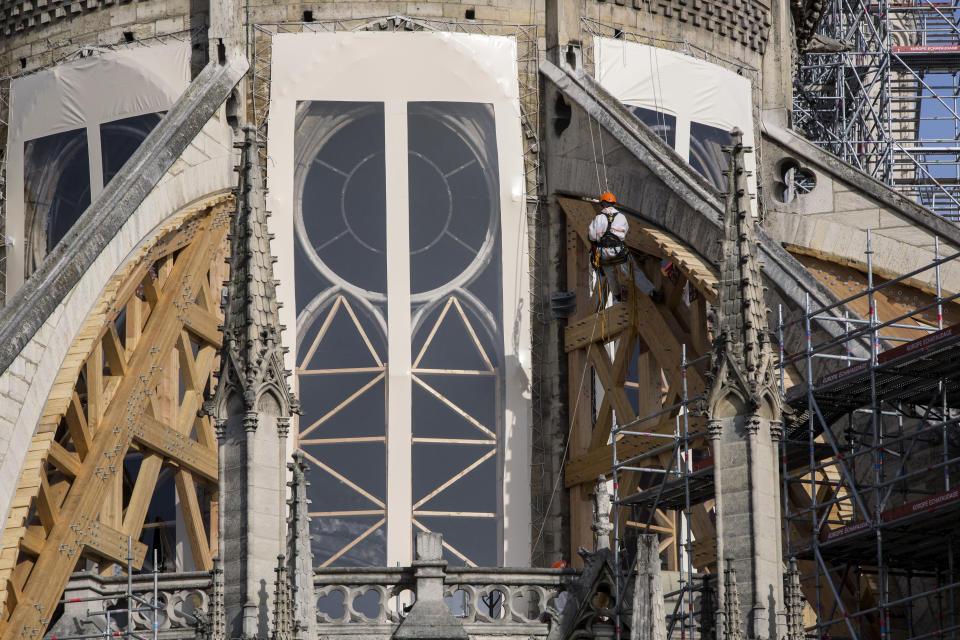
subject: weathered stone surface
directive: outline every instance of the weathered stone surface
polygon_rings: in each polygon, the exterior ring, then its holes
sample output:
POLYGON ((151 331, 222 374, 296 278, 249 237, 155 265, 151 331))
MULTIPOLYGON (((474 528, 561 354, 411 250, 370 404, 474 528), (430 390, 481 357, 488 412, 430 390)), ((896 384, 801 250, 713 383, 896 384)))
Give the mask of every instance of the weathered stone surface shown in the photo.
POLYGON ((723 595, 728 638, 738 639, 741 621, 749 639, 776 640, 783 636, 778 624, 783 605, 781 558, 779 474, 777 464, 778 442, 782 435, 781 422, 783 399, 777 379, 772 336, 767 324, 751 213, 747 194, 741 131, 733 130, 727 174, 730 182, 723 219, 724 230, 718 299, 711 363, 712 379, 704 401, 714 462, 714 471, 718 565, 728 576, 743 575, 736 603, 729 588, 723 595))
POLYGON ((398 639, 447 640, 466 640, 469 636, 460 621, 455 618, 443 598, 443 584, 446 561, 442 559, 442 536, 438 533, 419 532, 416 537, 416 559, 413 564, 416 583, 416 599, 411 610, 392 637, 398 639))
POLYGON ((267 637, 270 633, 270 612, 274 609, 280 637, 289 631, 285 560, 275 581, 270 579, 277 569, 277 558, 286 553, 287 525, 285 509, 287 436, 289 421, 298 404, 287 386, 278 318, 271 257, 255 131, 251 126, 244 131, 237 192, 237 208, 231 224, 230 278, 226 291, 223 352, 216 391, 204 408, 215 417, 221 461, 220 553, 224 556, 224 598, 226 637, 267 637), (266 586, 277 580, 276 591, 266 586))

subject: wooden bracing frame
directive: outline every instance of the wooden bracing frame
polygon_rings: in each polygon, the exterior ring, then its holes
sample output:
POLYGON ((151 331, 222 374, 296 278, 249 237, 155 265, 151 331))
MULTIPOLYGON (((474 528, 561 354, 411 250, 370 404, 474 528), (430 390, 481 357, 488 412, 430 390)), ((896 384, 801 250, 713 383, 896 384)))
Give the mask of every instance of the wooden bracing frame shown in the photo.
POLYGON ((127 565, 127 536, 134 539, 132 565, 141 568, 147 548, 139 541, 161 471, 168 468, 172 472, 194 562, 198 570, 211 570, 216 544, 218 458, 216 437, 208 417, 198 417, 220 344, 220 286, 226 275, 224 258, 233 198, 225 193, 178 214, 159 232, 157 241, 145 247, 113 277, 71 347, 57 377, 25 462, 0 548, 0 627, 3 640, 42 638, 73 570, 95 561, 102 572, 113 572, 115 565, 127 565))
MULTIPOLYGON (((561 197, 560 204, 567 217, 567 243, 568 285, 577 287, 579 316, 569 322, 564 335, 564 348, 568 355, 571 420, 569 459, 565 466, 565 483, 570 495, 571 531, 571 558, 577 563, 576 549, 592 547, 592 506, 586 495, 599 476, 612 473, 612 446, 609 441, 614 412, 621 425, 679 402, 681 395, 681 345, 686 345, 688 361, 706 354, 709 347, 706 325, 706 301, 716 302, 716 273, 707 263, 684 248, 683 244, 660 230, 632 221, 626 241, 628 246, 653 258, 670 260, 679 272, 675 281, 660 274, 658 260, 649 261, 645 274, 665 296, 660 303, 637 291, 602 313, 594 313, 589 294, 589 276, 587 227, 597 211, 595 204, 561 197), (595 417, 591 413, 590 387, 586 372, 593 371, 604 394, 595 417), (625 376, 632 365, 636 368, 637 382, 628 383, 625 376), (628 394, 635 393, 639 412, 634 410, 628 394), (695 292, 696 299, 685 303, 685 292, 695 292), (634 361, 637 343, 642 345, 640 356, 634 361)), ((627 512, 621 514, 620 522, 659 534, 669 568, 676 568, 680 545, 676 514, 658 509, 651 524, 632 522, 627 512)), ((694 557, 714 562, 714 530, 709 514, 712 501, 694 506, 690 525, 696 539, 694 557)), ((664 446, 665 439, 623 435, 617 442, 620 460, 664 446)), ((674 433, 676 413, 667 413, 636 426, 635 430, 656 433, 674 433)), ((687 369, 688 396, 696 395, 705 389, 706 383, 698 368, 687 369)), ((634 471, 620 480, 622 496, 634 492, 641 477, 634 471)), ((646 461, 643 466, 669 465, 670 453, 646 461)), ((698 423, 693 422, 690 430, 698 432, 698 423)))
MULTIPOLYGON (((586 227, 596 212, 595 204, 563 198, 559 201, 567 217, 567 272, 569 286, 577 288, 579 317, 568 322, 563 341, 568 358, 571 417, 569 460, 565 466, 565 485, 570 490, 571 556, 576 562, 577 547, 591 548, 591 504, 586 498, 598 475, 611 473, 612 448, 609 443, 611 406, 622 424, 636 417, 630 406, 624 406, 628 393, 638 393, 639 414, 646 415, 677 401, 677 390, 661 388, 660 378, 675 380, 680 361, 679 344, 687 344, 689 360, 707 353, 709 347, 703 301, 716 302, 712 285, 717 280, 710 267, 665 232, 632 222, 627 244, 633 249, 658 258, 672 260, 683 276, 674 284, 647 272, 665 295, 664 303, 656 303, 639 293, 632 308, 625 302, 606 310, 602 316, 592 313, 593 303, 589 299, 586 227), (624 382, 623 373, 630 349, 619 347, 639 337, 650 349, 636 361, 637 383, 624 382), (590 413, 590 384, 580 384, 583 367, 589 361, 605 395, 596 418, 590 413), (685 280, 702 295, 699 304, 678 305, 679 287, 685 280), (604 345, 617 344, 612 360, 604 345)), ((824 611, 852 610, 873 607, 876 584, 866 577, 860 580, 831 565, 831 574, 821 573, 821 579, 833 581, 833 589, 823 585, 818 594, 810 579, 800 583, 808 603, 820 600, 824 611)), ((816 278, 841 299, 867 287, 866 275, 853 266, 838 264, 802 248, 788 247, 816 278)), ((690 525, 696 539, 690 554, 695 567, 708 570, 715 561, 715 529, 709 513, 712 500, 692 508, 690 525)), ((906 284, 875 295, 880 320, 899 316, 933 301, 931 293, 906 284)), ((675 514, 655 512, 653 526, 628 521, 629 514, 621 513, 621 521, 659 534, 668 569, 674 568, 678 529, 675 514)), ((618 441, 618 456, 623 459, 663 446, 661 439, 625 437, 618 441)), ((813 501, 805 483, 789 483, 786 497, 792 510, 809 508, 813 501)), ((674 417, 666 413, 655 424, 641 423, 636 430, 651 432, 673 431, 674 417)), ((935 307, 900 323, 935 328, 937 320, 935 307)), ((922 333, 903 327, 886 327, 883 334, 899 340, 913 340, 922 333)), ((944 323, 949 326, 960 319, 960 303, 943 305, 944 323)), ((704 381, 695 369, 688 371, 689 395, 694 395, 704 388, 704 381)), ((864 617, 868 637, 879 635, 880 617, 870 613, 864 617)), ((826 520, 841 522, 849 519, 841 504, 833 504, 826 520)), ((792 521, 791 535, 802 538, 812 535, 807 523, 792 521)), ((867 316, 866 298, 856 300, 847 308, 862 318, 867 316)), ((621 479, 621 495, 632 490, 636 477, 621 479)), ((801 575, 813 575, 813 561, 800 560, 801 575)), ((820 534, 839 525, 824 524, 820 534)), ((837 624, 838 633, 847 630, 841 622, 837 624)), ((818 504, 832 496, 818 495, 818 504)), ((829 477, 818 486, 829 487, 829 477)), ((642 466, 653 466, 650 458, 642 466)), ((794 377, 788 367, 788 381, 794 377)))

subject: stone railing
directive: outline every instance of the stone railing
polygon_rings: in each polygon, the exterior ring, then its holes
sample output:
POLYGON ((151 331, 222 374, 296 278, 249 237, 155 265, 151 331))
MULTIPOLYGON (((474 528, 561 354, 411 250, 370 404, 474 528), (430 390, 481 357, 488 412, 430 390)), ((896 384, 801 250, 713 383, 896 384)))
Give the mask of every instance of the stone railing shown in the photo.
MULTIPOLYGON (((568 586, 580 577, 580 570, 569 569, 491 568, 450 568, 443 571, 443 599, 451 613, 470 637, 496 636, 501 640, 545 639, 551 623, 564 604, 568 586)), ((394 634, 416 600, 416 567, 388 568, 344 568, 320 568, 314 575, 319 637, 325 640, 350 639, 386 640, 394 634)), ((82 635, 104 634, 105 617, 94 612, 126 608, 127 582, 125 576, 102 577, 93 572, 74 573, 64 594, 64 612, 46 633, 47 640, 82 635)), ((207 572, 158 573, 157 588, 159 607, 156 615, 158 640, 193 640, 197 635, 197 623, 208 621, 211 575, 207 572)), ((145 574, 132 578, 132 594, 153 603, 153 575, 145 574)), ((133 611, 134 631, 149 640, 153 637, 153 617, 149 611, 133 611)), ((127 615, 119 612, 110 616, 110 630, 126 631, 127 615)))
MULTIPOLYGON (((102 577, 94 573, 85 572, 73 574, 64 593, 63 615, 47 631, 46 638, 105 633, 106 616, 95 613, 113 609, 125 609, 128 586, 126 576, 102 577)), ((161 573, 157 575, 157 600, 159 607, 156 612, 157 638, 161 640, 194 639, 198 619, 204 620, 208 609, 211 580, 210 572, 195 572, 161 573)), ((154 582, 152 574, 135 575, 132 580, 132 594, 147 602, 154 602, 154 582)), ((150 611, 136 611, 147 607, 135 607, 132 615, 134 631, 149 639, 153 637, 154 616, 150 611)), ((127 613, 118 613, 110 616, 110 628, 114 631, 124 631, 127 627, 127 613)))
MULTIPOLYGON (((579 571, 570 569, 490 568, 449 568, 443 572, 443 595, 447 606, 471 638, 479 636, 496 636, 504 638, 546 638, 551 618, 563 607, 567 586, 579 577, 579 571)), ((411 567, 397 568, 324 568, 316 571, 314 581, 317 599, 319 636, 327 640, 358 637, 387 638, 396 630, 415 598, 415 569, 411 567)))

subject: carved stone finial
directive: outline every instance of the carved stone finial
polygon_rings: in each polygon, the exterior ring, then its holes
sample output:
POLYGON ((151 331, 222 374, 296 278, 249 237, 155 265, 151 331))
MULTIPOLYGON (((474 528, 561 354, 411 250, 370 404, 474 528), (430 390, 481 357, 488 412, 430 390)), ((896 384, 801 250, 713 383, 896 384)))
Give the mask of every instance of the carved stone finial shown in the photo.
POLYGON ((213 567, 211 571, 211 580, 212 584, 209 609, 209 636, 210 640, 226 640, 226 623, 224 603, 224 585, 222 564, 219 555, 213 559, 213 567))
POLYGON ((277 560, 274 599, 273 624, 271 640, 293 640, 293 627, 289 577, 287 571, 285 555, 279 554, 277 560))
POLYGON ((804 601, 800 585, 800 576, 796 558, 790 558, 789 567, 786 574, 785 597, 787 632, 786 640, 805 640, 805 627, 803 617, 804 601))
POLYGON ((724 173, 728 181, 723 218, 723 233, 711 369, 711 382, 705 405, 709 417, 734 410, 747 414, 761 412, 770 420, 780 421, 783 403, 776 376, 771 337, 766 317, 762 278, 756 252, 756 241, 747 180, 749 173, 744 167, 744 154, 753 150, 743 145, 741 130, 735 129, 730 132, 732 144, 723 150, 729 154, 728 168, 724 173))
POLYGON ((743 635, 739 593, 737 585, 736 571, 732 566, 732 559, 728 559, 726 568, 724 572, 724 598, 723 615, 724 636, 725 640, 744 640, 743 635))
POLYGON ((595 490, 590 495, 593 502, 594 512, 594 519, 590 529, 594 532, 594 546, 596 551, 610 548, 609 534, 614 529, 610 519, 611 501, 611 496, 608 490, 606 478, 601 474, 596 481, 595 490))
POLYGON ((392 637, 396 640, 468 640, 468 635, 459 619, 454 617, 443 598, 444 594, 443 585, 445 573, 446 561, 442 559, 442 538, 439 533, 421 532, 416 535, 416 550, 417 558, 414 563, 416 586, 416 598, 412 608, 392 637))
POLYGON ((310 501, 307 495, 308 482, 306 478, 307 466, 303 452, 298 451, 293 454, 293 461, 287 465, 292 474, 292 479, 288 484, 291 493, 288 526, 289 571, 291 576, 294 619, 294 636, 301 640, 305 639, 309 640, 317 637, 316 619, 317 615, 313 584, 313 560, 311 542, 309 507, 310 501))

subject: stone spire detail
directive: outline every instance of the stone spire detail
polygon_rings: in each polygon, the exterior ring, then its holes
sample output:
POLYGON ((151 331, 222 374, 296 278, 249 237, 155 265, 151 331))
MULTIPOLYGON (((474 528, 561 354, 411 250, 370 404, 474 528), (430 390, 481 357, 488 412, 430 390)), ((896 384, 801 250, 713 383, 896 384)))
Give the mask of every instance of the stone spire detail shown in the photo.
POLYGON ((713 413, 723 403, 734 403, 748 412, 757 412, 763 408, 771 413, 770 418, 779 421, 782 410, 782 400, 776 380, 773 340, 768 328, 761 273, 756 253, 756 243, 747 182, 749 174, 744 168, 743 157, 753 149, 742 145, 742 131, 736 128, 730 132, 732 145, 723 149, 729 156, 729 167, 724 173, 728 182, 723 220, 724 233, 723 237, 715 332, 712 356, 712 382, 708 398, 709 412, 713 413))
POLYGON ((222 564, 218 556, 213 559, 213 567, 211 571, 211 577, 212 585, 210 598, 209 625, 209 640, 226 640, 225 629, 224 594, 224 585, 222 564))
POLYGON ((800 574, 796 559, 791 557, 786 575, 785 600, 787 616, 787 633, 786 640, 805 640, 805 629, 803 617, 804 601, 800 584, 800 574))
POLYGON ((736 571, 732 566, 732 562, 728 562, 728 567, 724 572, 724 599, 723 616, 724 640, 744 640, 741 617, 739 592, 737 584, 736 571))
POLYGON ((737 606, 733 606, 724 590, 722 608, 729 613, 724 624, 732 624, 731 615, 744 624, 746 637, 755 640, 782 638, 783 593, 778 456, 783 401, 777 382, 770 332, 768 328, 747 183, 748 172, 744 168, 743 155, 750 150, 742 144, 742 133, 736 128, 731 133, 732 145, 723 149, 729 154, 721 265, 710 378, 705 404, 714 463, 715 500, 717 517, 717 554, 719 571, 734 570, 739 577, 737 606))
POLYGON ((286 553, 287 523, 285 510, 287 442, 290 417, 299 407, 288 386, 282 344, 270 243, 255 129, 246 127, 243 142, 234 145, 241 149, 235 213, 231 220, 230 243, 230 277, 223 292, 224 326, 217 388, 204 409, 214 417, 219 444, 220 554, 223 563, 225 638, 268 638, 273 595, 264 586, 263 579, 274 572, 277 555, 286 553))
POLYGON ((242 392, 247 411, 254 411, 256 400, 269 389, 276 397, 287 416, 298 411, 299 406, 287 384, 288 370, 284 369, 283 355, 289 350, 282 346, 281 333, 285 328, 279 323, 279 306, 272 264, 276 261, 269 247, 274 235, 268 232, 263 184, 257 157, 256 129, 248 125, 244 130, 244 141, 238 145, 242 149, 237 192, 237 209, 231 224, 230 246, 230 280, 226 283, 225 298, 222 302, 225 318, 219 382, 214 401, 220 400, 229 385, 242 392))
POLYGON ((294 461, 287 465, 292 474, 292 479, 288 484, 290 489, 288 529, 289 569, 293 591, 292 602, 294 621, 293 633, 295 638, 309 640, 317 637, 317 617, 313 581, 313 561, 311 541, 309 507, 310 501, 307 496, 307 488, 309 484, 306 478, 307 467, 303 453, 298 451, 293 454, 294 461))
POLYGON ((273 625, 271 636, 271 640, 293 640, 293 625, 290 595, 290 587, 285 556, 281 553, 277 558, 274 598, 273 625))

